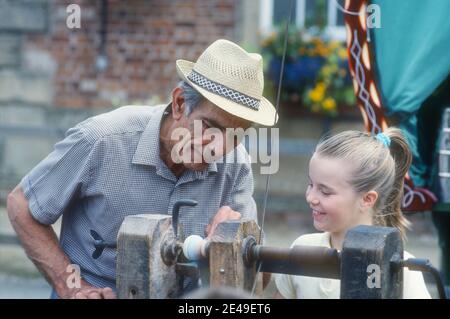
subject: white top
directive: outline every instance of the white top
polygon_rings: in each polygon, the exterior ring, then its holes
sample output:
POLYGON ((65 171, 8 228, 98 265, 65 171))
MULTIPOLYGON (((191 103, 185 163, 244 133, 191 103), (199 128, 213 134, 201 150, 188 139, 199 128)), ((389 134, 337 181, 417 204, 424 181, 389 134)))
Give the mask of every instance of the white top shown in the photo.
MULTIPOLYGON (((281 295, 288 299, 340 299, 340 280, 334 279, 278 274, 275 278, 277 288, 281 295)), ((403 272, 403 299, 431 299, 427 289, 421 272, 417 271, 412 271, 404 267, 403 272)), ((291 246, 302 245, 331 247, 330 242, 330 234, 326 232, 324 233, 314 233, 301 236, 295 240, 291 246)), ((413 258, 415 257, 404 250, 404 259, 413 258)))

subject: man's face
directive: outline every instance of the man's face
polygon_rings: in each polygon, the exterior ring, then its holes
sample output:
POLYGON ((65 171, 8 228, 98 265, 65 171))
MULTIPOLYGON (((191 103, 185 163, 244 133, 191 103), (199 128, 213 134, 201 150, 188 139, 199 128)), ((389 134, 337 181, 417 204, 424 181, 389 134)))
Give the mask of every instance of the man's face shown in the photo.
POLYGON ((242 136, 238 136, 232 133, 239 129, 243 132, 252 125, 250 122, 232 115, 224 111, 207 100, 200 103, 201 104, 194 108, 187 118, 185 115, 178 121, 178 128, 182 134, 175 134, 175 139, 171 139, 171 146, 174 156, 178 156, 186 169, 197 171, 203 171, 212 162, 222 157, 236 147, 242 141, 242 136), (182 139, 179 138, 183 135, 182 139))

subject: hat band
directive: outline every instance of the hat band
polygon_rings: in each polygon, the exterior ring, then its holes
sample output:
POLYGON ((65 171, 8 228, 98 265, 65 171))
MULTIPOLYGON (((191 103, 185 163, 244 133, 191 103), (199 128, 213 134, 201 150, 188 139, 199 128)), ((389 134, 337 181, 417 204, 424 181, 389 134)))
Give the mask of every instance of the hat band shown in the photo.
POLYGON ((216 94, 241 105, 245 106, 254 110, 258 110, 260 105, 260 100, 250 97, 242 93, 229 88, 225 86, 210 80, 197 72, 192 70, 190 74, 186 77, 190 80, 197 85, 210 92, 216 94))

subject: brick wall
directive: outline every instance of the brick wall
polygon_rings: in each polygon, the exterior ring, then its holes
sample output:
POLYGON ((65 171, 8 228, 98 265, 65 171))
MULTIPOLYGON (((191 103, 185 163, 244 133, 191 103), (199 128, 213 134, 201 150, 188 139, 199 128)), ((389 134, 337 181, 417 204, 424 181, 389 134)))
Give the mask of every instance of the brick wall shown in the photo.
POLYGON ((145 103, 156 97, 165 101, 177 79, 174 61, 178 58, 195 60, 205 47, 215 39, 223 37, 234 40, 236 0, 109 0, 106 51, 109 61, 107 69, 101 72, 96 69, 96 60, 100 49, 101 1, 83 0, 49 0, 49 19, 47 33, 26 33, 23 43, 23 51, 49 53, 56 66, 54 75, 52 92, 53 96, 51 103, 59 107, 106 107, 135 102, 145 103), (66 9, 71 2, 81 6, 81 29, 69 29, 66 25, 67 14, 66 9))
POLYGON ((109 65, 103 73, 96 70, 96 59, 99 53, 100 43, 101 0, 0 0, 0 198, 3 190, 10 190, 33 167, 51 151, 54 143, 62 138, 65 130, 88 117, 128 103, 157 103, 166 100, 177 79, 174 62, 178 58, 194 60, 210 42, 221 37, 235 39, 237 7, 241 2, 237 0, 108 0, 108 29, 106 51, 109 58, 109 65), (81 29, 69 29, 66 24, 68 15, 67 6, 74 3, 81 7, 81 29))

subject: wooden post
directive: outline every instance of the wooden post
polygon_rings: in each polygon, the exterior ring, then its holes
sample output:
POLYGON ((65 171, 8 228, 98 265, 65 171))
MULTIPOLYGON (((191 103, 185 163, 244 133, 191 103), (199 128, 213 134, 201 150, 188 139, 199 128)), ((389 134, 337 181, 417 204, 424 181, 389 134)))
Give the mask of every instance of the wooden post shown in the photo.
POLYGON ((345 238, 341 255, 341 299, 383 299, 387 298, 392 299, 402 298, 403 292, 403 268, 395 266, 392 261, 403 259, 403 245, 400 233, 397 229, 388 227, 365 226, 361 225, 354 228, 348 231, 345 238))
POLYGON ((251 292, 256 279, 257 281, 255 292, 255 296, 262 296, 262 273, 257 273, 256 264, 249 267, 245 266, 243 258, 243 251, 242 246, 244 238, 248 236, 253 236, 258 242, 260 230, 258 226, 254 220, 242 219, 243 220, 227 221, 219 224, 214 234, 211 239, 209 251, 210 285, 213 288, 225 286, 243 289, 251 292))
POLYGON ((166 240, 172 240, 174 236, 172 228, 172 217, 167 215, 146 214, 144 215, 135 215, 126 217, 118 233, 117 260, 117 290, 119 298, 130 299, 148 299, 175 298, 179 296, 181 290, 174 266, 167 266, 163 261, 161 255, 161 243, 166 240))

